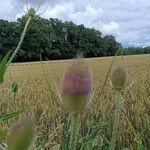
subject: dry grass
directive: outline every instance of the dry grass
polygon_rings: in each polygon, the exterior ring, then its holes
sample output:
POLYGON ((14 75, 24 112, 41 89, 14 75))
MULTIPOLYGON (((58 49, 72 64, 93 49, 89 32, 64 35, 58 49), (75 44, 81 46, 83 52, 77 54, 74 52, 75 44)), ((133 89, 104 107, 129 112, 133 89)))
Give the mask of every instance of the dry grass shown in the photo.
MULTIPOLYGON (((64 137, 64 126, 68 121, 66 112, 62 109, 58 98, 56 88, 56 84, 59 87, 61 80, 62 75, 69 61, 53 61, 49 62, 27 63, 14 64, 9 67, 6 74, 5 79, 5 83, 1 87, 0 91, 1 95, 4 95, 10 86, 12 80, 16 80, 19 84, 21 89, 18 93, 16 99, 10 98, 8 103, 3 106, 2 112, 11 112, 17 110, 22 110, 25 112, 32 112, 34 117, 35 122, 37 127, 38 139, 38 144, 51 149, 53 144, 62 142, 67 137, 64 137)), ((117 57, 113 66, 121 63, 126 67, 129 73, 130 77, 130 82, 134 84, 127 90, 123 93, 123 104, 121 116, 121 123, 119 131, 118 140, 118 149, 122 149, 124 147, 129 147, 131 150, 136 148, 138 146, 137 142, 142 141, 142 143, 145 147, 150 148, 149 142, 149 138, 150 134, 149 127, 150 119, 148 115, 150 114, 150 55, 141 55, 137 56, 131 56, 117 57)), ((93 83, 96 90, 94 98, 92 103, 97 103, 82 117, 81 126, 81 135, 86 137, 87 131, 87 127, 92 129, 92 126, 97 124, 101 125, 100 130, 98 127, 97 134, 101 135, 105 141, 104 145, 108 145, 107 139, 109 141, 111 136, 112 126, 113 121, 114 93, 108 81, 106 82, 106 86, 102 87, 107 74, 108 70, 113 58, 95 58, 91 59, 85 59, 91 68, 91 71, 93 75, 93 83)), ((5 130, 8 126, 7 124, 3 124, 2 127, 5 130)))

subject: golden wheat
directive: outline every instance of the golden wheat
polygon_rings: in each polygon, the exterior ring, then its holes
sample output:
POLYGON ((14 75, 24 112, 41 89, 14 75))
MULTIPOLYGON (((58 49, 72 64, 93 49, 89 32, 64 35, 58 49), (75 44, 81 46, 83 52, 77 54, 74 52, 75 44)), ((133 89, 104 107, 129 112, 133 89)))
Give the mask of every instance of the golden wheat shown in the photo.
MULTIPOLYGON (((44 143, 44 148, 50 148, 57 141, 61 141, 64 137, 63 135, 64 119, 66 115, 65 111, 61 107, 61 105, 57 91, 59 87, 63 73, 70 60, 63 61, 56 61, 28 63, 19 63, 13 64, 9 67, 5 76, 5 81, 0 90, 1 95, 5 95, 8 90, 13 79, 20 85, 20 89, 15 100, 14 101, 12 97, 8 99, 8 103, 4 105, 1 111, 4 113, 7 113, 18 110, 22 110, 25 112, 29 112, 33 113, 34 119, 37 127, 37 131, 39 143, 44 143)), ((149 125, 150 120, 148 115, 150 114, 150 55, 141 55, 137 56, 120 56, 116 58, 112 66, 112 68, 121 63, 128 70, 130 82, 132 86, 124 92, 123 101, 123 105, 121 115, 121 122, 119 131, 119 145, 120 149, 126 146, 133 150, 136 146, 136 140, 138 133, 143 133, 142 141, 144 145, 148 145, 148 133, 145 136, 145 132, 148 132, 149 125)), ((110 140, 112 123, 113 122, 114 92, 110 86, 109 77, 105 86, 104 82, 106 78, 109 68, 112 63, 113 59, 112 57, 107 57, 105 58, 96 58, 86 59, 86 60, 90 67, 93 75, 93 82, 95 89, 95 94, 92 102, 92 106, 83 118, 86 119, 87 122, 93 118, 93 116, 99 116, 104 123, 110 123, 103 127, 103 130, 110 140)), ((8 127, 4 122, 1 126, 4 130, 8 127)), ((83 126, 81 121, 81 128, 83 126)), ((84 133, 84 129, 80 129, 83 130, 84 133)))

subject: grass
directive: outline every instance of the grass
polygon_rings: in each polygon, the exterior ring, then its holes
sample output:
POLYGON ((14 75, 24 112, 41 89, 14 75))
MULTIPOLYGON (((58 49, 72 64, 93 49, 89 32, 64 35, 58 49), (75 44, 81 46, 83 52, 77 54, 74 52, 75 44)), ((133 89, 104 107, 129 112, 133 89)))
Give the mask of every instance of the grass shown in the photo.
MULTIPOLYGON (((13 64, 9 67, 5 76, 5 82, 1 85, 0 94, 3 95, 8 91, 8 87, 10 87, 12 80, 16 80, 20 87, 20 89, 15 99, 13 96, 8 98, 8 103, 4 104, 1 111, 3 113, 11 112, 21 110, 26 113, 28 112, 32 113, 37 130, 37 134, 36 149, 41 149, 41 147, 48 149, 60 149, 67 150, 67 144, 70 133, 68 129, 70 121, 66 112, 62 109, 57 92, 57 89, 61 83, 61 79, 69 60, 65 60, 61 61, 57 61, 13 64)), ((114 68, 117 64, 122 63, 127 68, 130 78, 131 87, 124 91, 122 100, 123 102, 119 132, 116 145, 118 150, 122 150, 124 147, 132 150, 150 149, 150 143, 149 139, 150 135, 150 118, 149 120, 150 109, 150 55, 139 55, 137 56, 131 56, 117 57, 113 66, 114 68)), ((96 58, 86 59, 86 60, 90 67, 93 75, 93 84, 95 88, 95 94, 92 103, 96 104, 88 110, 82 117, 80 124, 81 129, 78 139, 78 149, 86 150, 99 149, 107 149, 111 138, 112 128, 114 120, 114 111, 115 103, 114 105, 115 95, 111 87, 108 79, 104 88, 102 88, 104 82, 107 75, 108 70, 113 58, 109 57, 105 57, 103 58, 96 58)), ((0 140, 4 140, 5 135, 11 123, 5 122, 0 125, 0 140)), ((15 120, 11 120, 12 123, 15 120)))

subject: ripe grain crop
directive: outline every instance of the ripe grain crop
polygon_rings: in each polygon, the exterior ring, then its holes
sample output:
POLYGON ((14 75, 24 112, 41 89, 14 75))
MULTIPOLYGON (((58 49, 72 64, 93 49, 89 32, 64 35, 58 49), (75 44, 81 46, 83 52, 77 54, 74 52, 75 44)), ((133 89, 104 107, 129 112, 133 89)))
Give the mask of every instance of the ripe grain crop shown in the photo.
MULTIPOLYGON (((43 147, 46 149, 51 149, 55 146, 63 145, 62 149, 65 149, 65 146, 68 140, 69 131, 67 131, 69 124, 68 116, 61 106, 57 90, 59 90, 59 86, 61 82, 63 74, 70 60, 65 60, 61 61, 52 61, 28 63, 16 63, 9 66, 5 76, 5 82, 1 85, 0 94, 3 95, 10 89, 8 89, 14 79, 19 85, 19 90, 15 98, 12 96, 7 98, 7 103, 3 105, 1 112, 4 113, 20 110, 24 112, 30 112, 33 116, 35 124, 37 128, 37 136, 36 147, 43 147)), ((123 92, 123 101, 119 131, 117 142, 117 149, 121 150, 126 147, 132 150, 139 148, 148 150, 150 147, 150 120, 149 116, 150 112, 150 55, 139 55, 135 56, 118 56, 115 60, 112 68, 121 63, 128 71, 131 86, 123 92)), ((113 121, 114 121, 114 109, 115 105, 114 100, 114 91, 112 88, 108 77, 106 84, 104 84, 110 64, 112 63, 113 57, 105 57, 103 58, 95 58, 85 59, 89 66, 93 75, 93 82, 95 93, 92 102, 92 107, 85 114, 80 121, 81 130, 78 141, 79 148, 88 149, 89 145, 93 144, 93 147, 101 146, 102 150, 107 148, 111 137, 113 121), (95 145, 98 140, 99 144, 95 145)), ((5 122, 0 125, 2 129, 0 135, 1 140, 5 140, 5 136, 11 122, 5 122)), ((15 120, 11 120, 12 123, 15 120)))

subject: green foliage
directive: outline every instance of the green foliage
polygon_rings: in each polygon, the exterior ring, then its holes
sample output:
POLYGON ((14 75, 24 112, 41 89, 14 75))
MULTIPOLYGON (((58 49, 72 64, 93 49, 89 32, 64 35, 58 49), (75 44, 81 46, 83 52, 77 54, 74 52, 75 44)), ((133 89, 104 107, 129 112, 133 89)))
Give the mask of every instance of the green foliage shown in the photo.
MULTIPOLYGON (((63 22, 57 19, 45 19, 37 16, 33 18, 30 24, 20 51, 18 52, 17 56, 14 61, 19 61, 17 62, 26 61, 35 61, 40 60, 40 54, 44 60, 50 59, 61 59, 74 58, 78 53, 82 54, 86 57, 91 57, 110 56, 114 55, 118 49, 122 48, 119 43, 116 42, 115 38, 111 35, 105 36, 103 37, 101 32, 92 28, 92 29, 87 28, 82 25, 77 25, 71 22, 63 22)), ((17 46, 20 36, 27 20, 27 16, 26 15, 21 18, 19 18, 17 22, 11 22, 0 20, 0 28, 1 32, 0 37, 1 41, 0 47, 2 50, 0 54, 2 57, 4 52, 5 54, 5 49, 12 50, 17 46)))
POLYGON ((137 48, 133 47, 126 48, 123 50, 123 54, 126 55, 133 55, 138 54, 136 55, 143 54, 150 54, 150 46, 148 46, 143 48, 139 47, 135 47, 137 48))
POLYGON ((12 118, 17 116, 20 115, 21 111, 15 111, 17 112, 12 112, 12 113, 4 115, 0 115, 0 123, 1 121, 5 121, 11 119, 12 119, 12 118))
POLYGON ((141 47, 136 48, 132 47, 127 48, 123 48, 121 44, 117 42, 114 36, 110 35, 103 36, 101 32, 92 28, 90 29, 83 26, 85 25, 77 25, 72 22, 63 22, 60 20, 52 18, 48 19, 41 18, 35 15, 35 9, 30 9, 27 15, 26 15, 21 18, 19 18, 17 22, 9 22, 4 20, 0 20, 0 57, 4 57, 4 56, 8 51, 13 50, 17 46, 20 36, 28 18, 28 16, 32 17, 32 21, 29 26, 23 43, 14 61, 20 62, 25 61, 36 61, 40 60, 40 54, 44 60, 61 59, 66 59, 75 57, 78 54, 82 54, 86 57, 114 56, 119 49, 123 55, 144 54, 150 54, 150 47, 141 48, 141 47))

